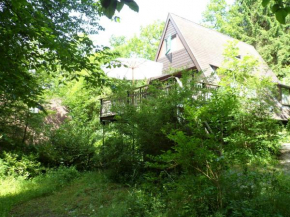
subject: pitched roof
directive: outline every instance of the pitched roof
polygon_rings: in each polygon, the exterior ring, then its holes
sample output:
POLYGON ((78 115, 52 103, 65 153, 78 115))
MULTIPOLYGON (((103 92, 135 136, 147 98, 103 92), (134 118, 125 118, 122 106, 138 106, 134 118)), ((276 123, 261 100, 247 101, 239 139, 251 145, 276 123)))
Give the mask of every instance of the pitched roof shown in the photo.
MULTIPOLYGON (((206 77, 210 76, 212 72, 211 65, 218 67, 222 65, 224 59, 223 52, 224 54, 225 45, 230 41, 236 40, 229 36, 208 28, 202 26, 186 19, 173 14, 169 14, 167 20, 167 24, 169 19, 173 24, 182 40, 185 47, 190 54, 190 55, 197 64, 196 65, 199 70, 201 69, 206 77)), ((253 56, 257 58, 260 64, 259 68, 260 74, 271 77, 274 82, 280 82, 276 76, 263 59, 253 46, 243 42, 239 41, 237 45, 240 51, 240 56, 249 55, 253 56)))

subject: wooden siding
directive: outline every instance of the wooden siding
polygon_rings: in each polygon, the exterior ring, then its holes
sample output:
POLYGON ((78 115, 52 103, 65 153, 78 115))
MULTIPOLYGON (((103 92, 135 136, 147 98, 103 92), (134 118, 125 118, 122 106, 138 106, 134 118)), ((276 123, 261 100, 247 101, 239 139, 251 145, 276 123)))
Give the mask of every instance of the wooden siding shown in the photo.
POLYGON ((173 35, 177 33, 171 21, 169 21, 166 31, 165 36, 166 39, 169 35, 169 34, 173 35))
POLYGON ((169 20, 164 36, 164 40, 160 42, 160 49, 158 51, 158 55, 157 59, 164 57, 165 55, 166 50, 165 39, 168 38, 169 34, 173 35, 177 33, 171 21, 169 20))
POLYGON ((163 73, 167 73, 165 72, 170 68, 177 68, 175 69, 181 68, 185 68, 185 69, 194 67, 195 66, 193 62, 186 49, 182 49, 182 50, 177 51, 169 54, 168 57, 166 56, 158 59, 157 62, 163 63, 163 73))
POLYGON ((178 50, 173 50, 173 52, 168 54, 168 56, 165 56, 165 45, 164 41, 160 42, 162 43, 160 49, 158 57, 157 62, 163 63, 163 73, 167 73, 165 72, 170 68, 177 68, 175 69, 182 68, 191 68, 195 66, 195 65, 190 56, 188 52, 185 48, 181 41, 180 42, 179 36, 172 22, 172 21, 169 20, 164 37, 165 38, 167 38, 170 34, 172 35, 177 34, 177 37, 175 38, 176 42, 176 47, 174 48, 178 50))

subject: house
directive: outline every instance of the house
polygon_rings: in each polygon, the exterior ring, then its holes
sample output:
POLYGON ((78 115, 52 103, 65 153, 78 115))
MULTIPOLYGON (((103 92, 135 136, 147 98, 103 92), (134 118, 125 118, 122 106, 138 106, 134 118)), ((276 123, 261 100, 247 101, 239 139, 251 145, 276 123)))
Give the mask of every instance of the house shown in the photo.
MULTIPOLYGON (((205 83, 216 85, 220 78, 217 76, 211 76, 216 69, 222 65, 224 59, 223 52, 224 54, 225 45, 230 41, 236 40, 235 39, 211 29, 207 28, 188 20, 173 14, 169 14, 165 26, 158 49, 156 54, 155 61, 158 62, 163 63, 163 75, 151 79, 156 79, 163 80, 173 75, 167 73, 170 68, 181 69, 191 69, 203 72, 202 73, 202 79, 205 83)), ((290 87, 282 84, 260 55, 252 45, 239 41, 237 44, 240 53, 237 58, 247 55, 254 56, 259 62, 259 73, 264 76, 269 77, 273 82, 277 84, 277 88, 278 96, 276 100, 277 107, 279 107, 280 111, 274 118, 284 121, 287 121, 290 116, 289 110, 290 106, 290 87)), ((101 121, 105 119, 102 118, 102 112, 105 107, 102 107, 101 112, 101 121)), ((105 102, 103 99, 103 106, 106 102, 109 106, 108 100, 105 102)), ((107 109, 104 109, 108 111, 108 105, 107 109)), ((103 118, 107 118, 104 115, 103 118)))

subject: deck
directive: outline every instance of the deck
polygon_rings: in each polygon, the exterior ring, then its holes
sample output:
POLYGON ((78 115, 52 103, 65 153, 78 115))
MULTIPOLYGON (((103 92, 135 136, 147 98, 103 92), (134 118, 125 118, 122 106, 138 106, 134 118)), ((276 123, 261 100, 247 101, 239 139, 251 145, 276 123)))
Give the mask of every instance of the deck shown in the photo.
MULTIPOLYGON (((148 92, 149 85, 145 85, 140 87, 139 87, 131 91, 127 91, 127 95, 125 98, 117 99, 113 97, 104 98, 100 99, 101 108, 100 109, 100 119, 101 123, 106 124, 104 123, 116 121, 116 113, 112 112, 112 108, 116 103, 120 103, 124 104, 125 103, 137 106, 146 98, 150 95, 149 90, 148 92)), ((174 77, 170 77, 162 81, 163 86, 159 88, 166 92, 167 93, 173 88, 177 85, 182 85, 178 79, 179 78, 174 77)), ((218 85, 210 84, 203 82, 199 82, 196 86, 202 89, 216 89, 219 87, 218 85)), ((206 99, 210 97, 210 93, 206 93, 204 96, 206 99)))
MULTIPOLYGON (((125 103, 137 106, 149 95, 148 91, 149 85, 145 85, 137 88, 131 91, 127 91, 127 97, 121 99, 117 99, 112 97, 104 98, 100 99, 101 106, 100 111, 100 121, 104 124, 110 122, 116 121, 116 113, 112 112, 112 108, 115 103, 125 103)), ((274 100, 279 111, 278 113, 273 114, 273 118, 280 121, 287 122, 290 117, 290 86, 283 85, 281 84, 277 84, 278 93, 276 98, 274 100)), ((175 77, 170 77, 162 81, 163 85, 161 89, 168 91, 176 85, 181 85, 175 77), (170 82, 170 79, 173 79, 174 83, 170 82)), ((216 85, 201 82, 196 85, 202 89, 206 88, 207 89, 215 89, 219 87, 216 85)), ((205 99, 210 98, 210 93, 206 93, 205 99)))

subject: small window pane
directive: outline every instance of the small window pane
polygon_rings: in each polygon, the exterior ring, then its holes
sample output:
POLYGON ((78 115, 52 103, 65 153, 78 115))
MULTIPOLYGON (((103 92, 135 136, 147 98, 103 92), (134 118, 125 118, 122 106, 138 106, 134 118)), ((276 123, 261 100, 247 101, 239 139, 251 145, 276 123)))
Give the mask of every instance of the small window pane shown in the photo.
POLYGON ((171 36, 172 37, 170 33, 166 40, 166 54, 168 54, 171 50, 171 38, 172 40, 171 36))
POLYGON ((285 88, 281 88, 282 96, 282 104, 286 105, 290 105, 290 96, 289 89, 285 88))

